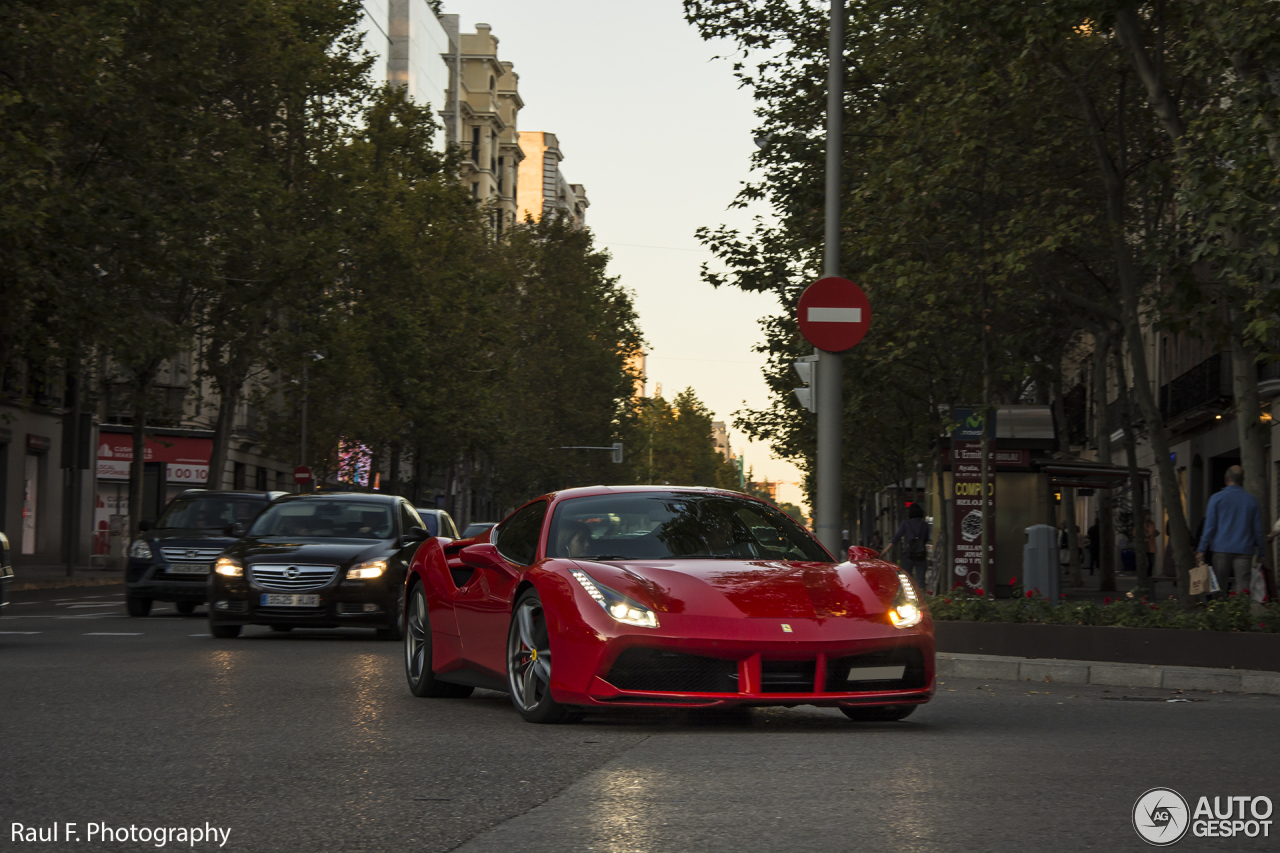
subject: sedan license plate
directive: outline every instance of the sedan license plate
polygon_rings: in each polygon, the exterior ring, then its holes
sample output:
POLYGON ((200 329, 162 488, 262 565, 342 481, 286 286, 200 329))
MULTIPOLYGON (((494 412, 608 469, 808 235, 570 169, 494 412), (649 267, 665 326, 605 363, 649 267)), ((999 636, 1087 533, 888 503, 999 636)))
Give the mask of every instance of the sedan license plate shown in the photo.
POLYGON ((210 570, 210 564, 206 563, 174 563, 169 566, 167 570, 169 574, 208 574, 210 570))
POLYGON ((321 596, 315 594, 281 594, 263 593, 261 597, 260 606, 269 607, 318 607, 321 596))

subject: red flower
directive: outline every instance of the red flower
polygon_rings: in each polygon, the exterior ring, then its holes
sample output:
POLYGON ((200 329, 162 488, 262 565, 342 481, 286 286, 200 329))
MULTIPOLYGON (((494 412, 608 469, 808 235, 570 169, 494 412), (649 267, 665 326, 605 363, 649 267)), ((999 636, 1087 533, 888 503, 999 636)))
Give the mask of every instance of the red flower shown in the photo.
POLYGON ((1064 599, 1068 597, 1067 596, 1065 593, 1060 593, 1060 598, 1064 599))
POLYGON ((1230 593, 1229 591, 1229 596, 1235 596, 1236 594, 1236 592, 1235 591, 1231 591, 1230 593))
POLYGON ((1156 605, 1152 604, 1153 605, 1149 605, 1151 610, 1158 610, 1158 608, 1156 605))
POLYGON ((1109 597, 1104 597, 1104 604, 1110 604, 1113 600, 1109 597))
POLYGON ((1025 593, 1027 598, 1032 598, 1034 594, 1033 591, 1029 590, 1025 593))
POLYGON ((949 598, 945 598, 943 602, 948 604, 951 603, 951 599, 949 598))
POLYGON ((1008 583, 1012 586, 1016 585, 1017 581, 1017 577, 1011 577, 1008 583))
POLYGON ((985 594, 984 590, 981 588, 975 588, 974 592, 978 596, 984 596, 985 594))

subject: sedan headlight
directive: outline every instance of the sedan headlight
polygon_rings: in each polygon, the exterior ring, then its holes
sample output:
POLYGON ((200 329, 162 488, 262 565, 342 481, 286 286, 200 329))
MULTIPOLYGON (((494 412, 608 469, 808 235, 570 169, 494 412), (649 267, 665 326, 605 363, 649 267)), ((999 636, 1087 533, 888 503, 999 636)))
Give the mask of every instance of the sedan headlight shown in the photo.
POLYGON ((387 564, 385 560, 378 560, 374 561, 367 561, 349 569, 346 575, 348 579, 373 579, 382 576, 386 570, 387 564))
POLYGON ((128 551, 128 555, 133 558, 144 559, 150 559, 153 555, 152 549, 147 541, 143 539, 137 539, 131 543, 128 551))
POLYGON ((642 627, 657 628, 658 624, 655 613, 606 586, 599 584, 581 570, 571 570, 571 574, 591 597, 613 618, 620 623, 642 627))
POLYGON ((888 615, 891 622, 895 627, 902 628, 913 627, 921 622, 924 614, 918 594, 910 577, 904 571, 898 571, 900 586, 888 615))
POLYGON ((215 564, 215 572, 220 575, 228 577, 242 577, 244 574, 244 568, 238 561, 230 557, 223 556, 218 558, 215 564))

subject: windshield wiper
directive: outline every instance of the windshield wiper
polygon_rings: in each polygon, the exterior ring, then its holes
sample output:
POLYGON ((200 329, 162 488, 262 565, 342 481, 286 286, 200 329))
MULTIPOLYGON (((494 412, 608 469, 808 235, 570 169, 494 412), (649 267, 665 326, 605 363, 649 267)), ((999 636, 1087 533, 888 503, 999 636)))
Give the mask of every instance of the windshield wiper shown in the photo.
POLYGON ((631 559, 633 558, 623 555, 618 555, 583 555, 578 559, 595 560, 622 560, 631 559))

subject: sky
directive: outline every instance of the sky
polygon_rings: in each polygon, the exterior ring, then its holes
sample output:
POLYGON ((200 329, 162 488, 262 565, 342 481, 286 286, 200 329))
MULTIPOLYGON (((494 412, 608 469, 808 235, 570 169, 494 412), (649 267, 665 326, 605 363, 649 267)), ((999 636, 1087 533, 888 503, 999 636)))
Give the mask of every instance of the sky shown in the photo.
POLYGON ((789 462, 774 458, 766 444, 752 443, 731 424, 738 409, 767 409, 769 397, 762 373, 765 356, 752 350, 764 338, 758 320, 779 310, 775 297, 710 286, 700 279, 700 265, 715 260, 694 238, 697 227, 725 224, 745 228, 766 209, 728 210, 742 183, 749 180, 755 121, 750 93, 737 87, 730 60, 713 58, 731 52, 731 44, 704 42, 684 19, 680 0, 444 0, 442 13, 460 15, 463 32, 474 32, 476 23, 488 23, 499 40, 499 59, 513 62, 525 106, 517 117, 519 130, 555 132, 565 157, 560 168, 569 182, 584 184, 590 204, 586 220, 598 243, 612 255, 610 270, 635 296, 642 330, 649 344, 649 393, 659 384, 668 401, 687 386, 729 427, 731 444, 757 476, 781 482, 777 499, 808 506, 798 485, 801 473, 789 462))

